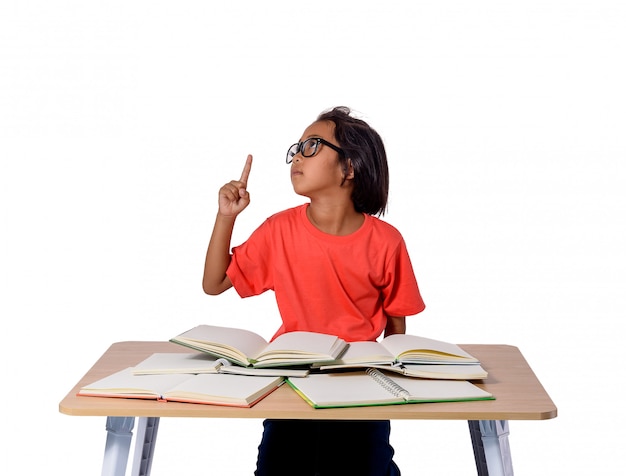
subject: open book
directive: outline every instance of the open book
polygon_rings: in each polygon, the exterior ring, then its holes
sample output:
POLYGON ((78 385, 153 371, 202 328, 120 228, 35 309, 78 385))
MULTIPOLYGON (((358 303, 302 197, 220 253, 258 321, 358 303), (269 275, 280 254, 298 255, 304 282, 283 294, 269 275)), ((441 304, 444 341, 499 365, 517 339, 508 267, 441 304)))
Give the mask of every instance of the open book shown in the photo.
POLYGON ((408 334, 395 334, 385 338, 378 342, 351 342, 345 353, 334 362, 324 364, 323 369, 358 367, 367 364, 394 365, 403 364, 481 364, 478 360, 455 344, 408 334))
POLYGON ((309 373, 309 369, 294 369, 285 367, 271 368, 263 368, 243 367, 235 365, 223 358, 217 359, 206 353, 154 353, 134 367, 132 371, 134 375, 178 374, 195 374, 214 373, 260 376, 304 377, 309 373))
POLYGON ((287 379, 288 384, 306 401, 314 408, 327 408, 369 406, 415 403, 490 400, 494 399, 493 395, 465 380, 443 380, 417 379, 400 376, 389 376, 373 367, 364 372, 319 374, 313 374, 303 379, 287 379))
POLYGON ((235 328, 206 325, 199 325, 171 339, 171 342, 178 344, 225 359, 231 362, 244 367, 258 367, 300 366, 333 361, 340 357, 348 345, 343 339, 335 336, 319 333, 299 331, 282 334, 269 343, 261 336, 251 331, 235 328))
POLYGON ((129 367, 83 387, 78 391, 77 396, 87 396, 150 399, 155 400, 243 407, 250 407, 259 401, 281 385, 285 380, 281 377, 227 375, 219 374, 177 374, 137 375, 133 374, 133 368, 129 367))

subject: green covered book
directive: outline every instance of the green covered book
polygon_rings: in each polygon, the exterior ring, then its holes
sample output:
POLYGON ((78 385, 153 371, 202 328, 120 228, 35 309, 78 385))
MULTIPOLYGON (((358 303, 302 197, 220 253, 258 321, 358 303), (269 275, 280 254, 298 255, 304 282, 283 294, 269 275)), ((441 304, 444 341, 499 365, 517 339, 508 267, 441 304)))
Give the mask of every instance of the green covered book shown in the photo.
POLYGON ((371 368, 365 371, 344 373, 312 374, 305 378, 299 379, 287 379, 287 383, 306 401, 314 408, 332 408, 438 402, 447 402, 481 400, 494 400, 494 395, 465 380, 448 380, 418 379, 404 376, 388 375, 377 369, 371 368))

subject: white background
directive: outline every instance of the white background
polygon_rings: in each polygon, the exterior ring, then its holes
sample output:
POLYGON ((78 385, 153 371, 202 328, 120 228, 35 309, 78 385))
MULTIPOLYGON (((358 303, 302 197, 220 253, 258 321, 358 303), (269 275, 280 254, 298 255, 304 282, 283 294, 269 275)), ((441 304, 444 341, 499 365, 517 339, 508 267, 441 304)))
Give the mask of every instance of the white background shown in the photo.
MULTIPOLYGON (((200 284, 205 250, 215 214, 218 187, 239 175, 247 153, 256 156, 249 184, 253 202, 237 223, 233 244, 241 242, 269 214, 304 201, 291 190, 284 153, 322 109, 341 104, 354 108, 384 136, 390 162, 391 192, 387 220, 402 231, 428 308, 408 321, 408 332, 459 343, 492 343, 518 346, 558 407, 559 417, 549 421, 511 422, 510 442, 516 475, 569 475, 616 474, 623 466, 624 432, 623 381, 625 296, 626 74, 624 70, 626 6, 620 1, 460 1, 388 2, 355 0, 328 2, 3 1, 0 5, 0 132, 2 376, 2 474, 99 474, 105 439, 104 418, 68 416, 58 413, 58 403, 113 341, 164 340, 200 323, 249 328, 269 338, 280 323, 271 294, 241 301, 233 290, 217 298, 203 295, 200 284)), ((261 428, 260 421, 211 421, 163 419, 152 474, 252 475, 261 428)), ((465 422, 394 422, 391 439, 404 475, 476 474, 465 422)))

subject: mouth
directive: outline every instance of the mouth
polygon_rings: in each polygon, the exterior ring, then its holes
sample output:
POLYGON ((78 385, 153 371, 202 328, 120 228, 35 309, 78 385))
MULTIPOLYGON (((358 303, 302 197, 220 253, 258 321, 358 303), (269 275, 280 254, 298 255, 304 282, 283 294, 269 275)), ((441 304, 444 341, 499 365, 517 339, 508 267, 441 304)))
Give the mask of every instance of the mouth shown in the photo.
POLYGON ((302 171, 296 169, 292 169, 291 172, 291 177, 302 175, 302 171))

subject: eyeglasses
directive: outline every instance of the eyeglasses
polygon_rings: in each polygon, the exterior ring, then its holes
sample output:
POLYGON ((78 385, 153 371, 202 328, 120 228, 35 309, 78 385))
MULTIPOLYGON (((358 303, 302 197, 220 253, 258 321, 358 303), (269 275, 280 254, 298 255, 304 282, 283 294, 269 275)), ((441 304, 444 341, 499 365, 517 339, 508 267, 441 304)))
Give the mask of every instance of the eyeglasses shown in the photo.
POLYGON ((323 144, 331 148, 337 152, 343 157, 345 154, 343 150, 335 145, 321 138, 310 138, 301 142, 293 144, 288 150, 286 157, 286 163, 289 164, 293 161, 294 156, 299 153, 304 157, 309 157, 314 156, 317 152, 320 144, 323 144))

